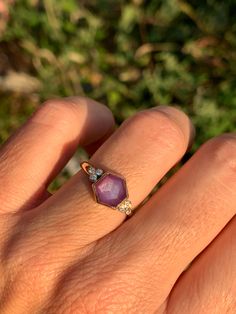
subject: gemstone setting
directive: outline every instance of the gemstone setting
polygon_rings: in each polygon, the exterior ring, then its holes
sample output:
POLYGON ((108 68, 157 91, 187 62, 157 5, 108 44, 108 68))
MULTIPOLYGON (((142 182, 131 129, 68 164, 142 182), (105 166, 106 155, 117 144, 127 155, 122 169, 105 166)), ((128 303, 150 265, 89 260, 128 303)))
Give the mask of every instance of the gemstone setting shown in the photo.
POLYGON ((103 174, 103 170, 101 169, 96 169, 95 173, 96 173, 97 176, 101 176, 103 174))
POLYGON ((132 213, 132 204, 130 200, 126 199, 120 203, 117 207, 117 208, 120 212, 125 213, 128 215, 131 215, 132 213))
POLYGON ((95 174, 96 171, 94 167, 90 166, 88 169, 88 174, 93 175, 91 174, 95 174))
POLYGON ((128 194, 125 179, 115 174, 111 173, 106 173, 101 176, 99 180, 92 184, 93 190, 95 194, 97 202, 104 205, 117 209, 117 206, 123 202, 124 200, 128 198, 128 194))
POLYGON ((133 214, 132 202, 128 199, 128 193, 125 178, 115 173, 111 172, 106 172, 100 168, 95 168, 93 165, 86 161, 79 163, 84 172, 88 175, 89 179, 92 183, 92 187, 97 203, 101 204, 114 209, 129 216, 133 214))
POLYGON ((97 180, 97 176, 94 172, 94 174, 90 174, 89 176, 89 180, 93 182, 96 182, 97 180))

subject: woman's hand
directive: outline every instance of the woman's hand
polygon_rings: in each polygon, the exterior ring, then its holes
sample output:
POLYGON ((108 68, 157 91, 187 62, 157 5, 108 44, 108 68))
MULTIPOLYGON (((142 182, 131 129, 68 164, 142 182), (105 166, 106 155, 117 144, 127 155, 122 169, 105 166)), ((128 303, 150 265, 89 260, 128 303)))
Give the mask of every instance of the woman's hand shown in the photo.
POLYGON ((124 223, 125 215, 95 202, 91 194, 91 187, 85 174, 81 171, 73 177, 58 191, 52 196, 47 191, 47 187, 80 145, 94 153, 91 160, 94 165, 117 172, 126 178, 129 191, 129 197, 135 207, 141 204, 161 178, 181 159, 193 138, 193 127, 185 114, 171 107, 159 107, 143 111, 128 120, 111 136, 114 126, 113 117, 107 108, 91 100, 83 98, 70 98, 62 100, 52 100, 43 105, 26 124, 3 145, 0 152, 0 299, 0 314, 77 313, 128 313, 213 314, 236 313, 236 191, 236 138, 234 134, 223 135, 208 142, 159 190, 155 192, 149 200, 138 208, 133 216, 124 223))

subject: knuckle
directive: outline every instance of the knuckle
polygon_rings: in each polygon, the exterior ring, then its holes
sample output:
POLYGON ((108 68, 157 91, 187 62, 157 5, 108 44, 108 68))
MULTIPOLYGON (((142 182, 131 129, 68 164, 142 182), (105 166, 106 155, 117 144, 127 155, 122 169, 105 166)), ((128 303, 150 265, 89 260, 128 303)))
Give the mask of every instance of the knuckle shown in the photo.
MULTIPOLYGON (((45 312, 50 313, 75 313, 77 308, 81 308, 81 313, 112 313, 119 309, 119 313, 133 313, 134 308, 138 309, 138 304, 140 300, 137 296, 136 286, 137 278, 136 272, 133 272, 133 276, 134 280, 127 280, 127 270, 126 266, 118 265, 115 259, 110 263, 103 257, 108 255, 103 249, 98 253, 99 248, 97 248, 96 253, 93 257, 91 256, 81 261, 67 273, 65 284, 58 290, 49 306, 45 312)), ((140 282, 140 288, 143 284, 143 281, 142 284, 140 282)))
POLYGON ((20 230, 6 243, 3 255, 3 263, 7 274, 10 274, 10 277, 15 279, 11 281, 26 287, 24 288, 31 291, 32 287, 35 291, 40 291, 44 284, 45 278, 49 278, 54 275, 50 272, 53 267, 56 268, 60 261, 59 259, 56 261, 52 259, 50 254, 49 254, 45 243, 37 243, 38 240, 33 237, 25 237, 23 231, 24 229, 27 234, 26 228, 22 228, 22 230, 20 230))
POLYGON ((61 99, 53 98, 55 99, 50 99, 44 102, 41 108, 39 108, 43 111, 47 111, 45 113, 49 114, 56 118, 65 117, 69 117, 77 115, 78 107, 80 107, 78 104, 80 104, 80 100, 77 105, 72 99, 68 98, 61 99))
MULTIPOLYGON (((145 140, 155 142, 160 141, 164 142, 165 146, 174 147, 176 148, 179 145, 183 146, 185 143, 184 135, 180 127, 171 114, 161 110, 155 109, 151 109, 147 110, 144 110, 137 113, 133 116, 128 119, 125 123, 130 127, 131 131, 135 129, 136 133, 138 129, 142 137, 145 137, 145 140)), ((172 107, 167 107, 169 112, 172 111, 172 107)))
POLYGON ((56 127, 63 131, 71 128, 71 125, 76 124, 78 117, 85 114, 86 108, 86 100, 81 97, 76 97, 76 101, 71 97, 67 98, 59 99, 61 98, 50 99, 44 102, 39 108, 33 116, 32 121, 38 124, 42 124, 49 127, 55 126, 55 122, 59 122, 56 127))
POLYGON ((224 134, 212 139, 206 143, 206 148, 207 152, 206 152, 217 169, 221 169, 223 168, 225 173, 236 174, 236 136, 235 134, 229 134, 231 133, 227 134, 224 134))
POLYGON ((13 252, 9 258, 5 262, 5 270, 7 274, 4 287, 3 294, 9 289, 12 291, 15 291, 14 298, 14 302, 16 306, 20 306, 23 302, 27 307, 32 306, 36 306, 42 301, 39 301, 38 297, 42 298, 42 300, 47 299, 47 292, 50 292, 56 277, 60 274, 61 268, 60 263, 52 261, 45 255, 46 250, 42 250, 42 252, 35 252, 29 248, 23 248, 20 250, 19 248, 18 252, 13 252), (21 292, 24 291, 24 294, 21 292))
POLYGON ((78 285, 71 286, 58 297, 59 298, 54 299, 47 309, 47 313, 76 313, 76 309, 80 308, 82 313, 115 313, 118 309, 120 313, 138 313, 134 310, 140 309, 144 305, 139 304, 140 300, 135 292, 129 288, 126 284, 124 285, 119 282, 117 282, 115 287, 109 284, 105 283, 101 284, 97 282, 93 286, 87 287, 83 287, 83 291, 78 291, 78 285), (72 292, 77 289, 77 293, 72 292))

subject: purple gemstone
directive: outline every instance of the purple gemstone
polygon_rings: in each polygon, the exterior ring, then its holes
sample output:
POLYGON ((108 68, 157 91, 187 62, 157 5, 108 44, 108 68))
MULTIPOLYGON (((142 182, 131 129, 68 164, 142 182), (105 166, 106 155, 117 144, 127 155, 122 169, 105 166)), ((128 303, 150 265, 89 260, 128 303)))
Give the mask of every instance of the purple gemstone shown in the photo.
POLYGON ((109 174, 106 174, 102 177, 97 182, 93 184, 93 188, 95 193, 96 194, 98 203, 104 204, 104 205, 112 207, 115 207, 123 201, 128 196, 127 194, 126 183, 124 179, 116 175, 108 173, 109 174))

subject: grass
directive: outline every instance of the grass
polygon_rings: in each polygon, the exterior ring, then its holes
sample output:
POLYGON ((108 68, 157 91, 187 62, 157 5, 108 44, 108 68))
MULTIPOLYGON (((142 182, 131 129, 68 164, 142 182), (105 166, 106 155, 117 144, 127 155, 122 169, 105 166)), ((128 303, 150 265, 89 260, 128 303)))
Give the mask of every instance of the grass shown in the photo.
POLYGON ((108 0, 93 1, 59 0, 21 0, 11 6, 9 21, 1 35, 0 54, 0 142, 4 141, 14 129, 18 127, 41 102, 48 98, 56 96, 86 95, 106 104, 112 109, 118 124, 138 110, 161 104, 169 104, 179 106, 193 118, 197 131, 197 137, 193 150, 197 149, 205 140, 218 134, 235 130, 236 116, 236 15, 235 0, 221 1, 212 0, 204 1, 164 0, 134 1, 108 0))

